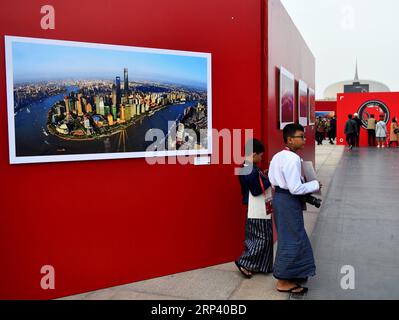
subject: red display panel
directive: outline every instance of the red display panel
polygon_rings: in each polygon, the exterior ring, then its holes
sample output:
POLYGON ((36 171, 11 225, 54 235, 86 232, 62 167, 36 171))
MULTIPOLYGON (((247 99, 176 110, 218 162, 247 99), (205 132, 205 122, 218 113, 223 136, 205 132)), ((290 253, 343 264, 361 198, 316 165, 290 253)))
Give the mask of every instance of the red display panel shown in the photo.
POLYGON ((399 116, 399 93, 395 92, 389 92, 385 93, 353 93, 339 94, 337 102, 337 144, 346 145, 346 138, 344 134, 344 127, 349 114, 359 113, 359 118, 363 121, 363 125, 360 131, 360 147, 368 147, 368 137, 366 121, 373 113, 377 122, 380 114, 384 116, 384 121, 387 122, 388 133, 389 131, 392 119, 399 116))

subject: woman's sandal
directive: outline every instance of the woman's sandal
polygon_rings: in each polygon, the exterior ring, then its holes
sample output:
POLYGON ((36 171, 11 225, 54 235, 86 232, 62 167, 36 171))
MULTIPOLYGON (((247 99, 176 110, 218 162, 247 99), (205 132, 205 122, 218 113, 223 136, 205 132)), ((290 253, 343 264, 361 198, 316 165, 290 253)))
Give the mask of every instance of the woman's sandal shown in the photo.
POLYGON ((253 276, 252 275, 251 271, 250 271, 244 267, 240 265, 236 260, 235 263, 240 272, 244 275, 243 276, 249 279, 253 276), (247 272, 246 274, 244 271, 244 270, 247 272))
POLYGON ((277 291, 284 293, 301 294, 307 293, 308 289, 307 287, 303 287, 299 285, 298 285, 292 288, 287 290, 283 290, 277 289, 277 291), (295 291, 293 290, 298 290, 296 289, 303 289, 300 291, 295 291))

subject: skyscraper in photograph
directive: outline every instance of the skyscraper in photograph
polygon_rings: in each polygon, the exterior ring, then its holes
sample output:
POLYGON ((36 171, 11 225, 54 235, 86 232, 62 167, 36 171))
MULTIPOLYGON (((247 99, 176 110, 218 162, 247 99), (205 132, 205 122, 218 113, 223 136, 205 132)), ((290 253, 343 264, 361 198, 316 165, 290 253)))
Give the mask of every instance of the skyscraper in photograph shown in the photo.
POLYGON ((69 115, 70 111, 70 105, 68 96, 65 96, 64 99, 65 106, 66 108, 66 115, 69 115))
POLYGON ((96 95, 94 99, 95 102, 96 112, 98 115, 99 113, 100 97, 99 95, 96 95))
POLYGON ((116 106, 112 106, 112 110, 111 111, 113 116, 114 122, 117 118, 117 107, 116 106))
POLYGON ((124 68, 124 92, 127 97, 129 89, 128 78, 128 68, 124 68))
POLYGON ((125 106, 123 105, 121 105, 120 110, 120 120, 121 122, 125 122, 125 106))
POLYGON ((83 115, 82 102, 81 100, 82 94, 78 94, 77 102, 77 106, 78 116, 82 116, 83 115))
POLYGON ((113 84, 112 89, 112 106, 116 106, 117 104, 117 91, 116 86, 117 85, 113 84))
POLYGON ((116 87, 117 102, 117 106, 119 106, 121 101, 121 90, 120 81, 121 81, 119 76, 117 76, 116 79, 115 83, 116 87))

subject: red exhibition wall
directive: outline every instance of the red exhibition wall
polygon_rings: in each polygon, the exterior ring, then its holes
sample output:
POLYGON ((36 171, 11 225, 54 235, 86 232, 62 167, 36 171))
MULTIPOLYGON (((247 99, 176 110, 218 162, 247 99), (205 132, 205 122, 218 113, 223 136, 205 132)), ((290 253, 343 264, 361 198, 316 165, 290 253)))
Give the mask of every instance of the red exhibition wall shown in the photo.
MULTIPOLYGON (((50 299, 233 261, 240 253, 243 245, 245 216, 242 209, 238 180, 234 173, 235 164, 202 166, 172 164, 149 166, 144 159, 131 159, 15 165, 9 165, 8 154, 7 110, 4 46, 4 35, 20 36, 204 52, 212 53, 213 125, 214 129, 253 129, 256 137, 261 137, 268 144, 267 161, 283 147, 281 133, 278 129, 278 66, 283 65, 314 88, 314 58, 296 28, 278 0, 226 0, 220 1, 206 0, 196 1, 176 0, 134 1, 130 0, 110 1, 68 1, 54 0, 50 3, 55 9, 55 30, 42 30, 40 25, 42 1, 33 0, 16 0, 0 6, 0 70, 2 74, 0 78, 0 123, 0 199, 1 203, 0 224, 0 299, 50 299), (52 265, 55 269, 55 290, 42 290, 40 285, 42 265, 52 265), (78 181, 95 181, 92 186, 78 181)), ((303 154, 305 159, 314 160, 314 140, 313 127, 306 132, 310 146, 303 154)))
MULTIPOLYGON (((399 92, 386 92, 382 93, 354 93, 338 94, 337 105, 337 144, 346 145, 346 138, 344 134, 344 128, 349 114, 359 113, 361 106, 370 101, 382 102, 389 110, 390 116, 387 127, 388 131, 390 131, 391 122, 394 117, 398 118, 399 114, 399 92)), ((360 138, 360 147, 368 147, 368 135, 366 129, 362 127, 360 138)), ((378 117, 376 117, 376 118, 378 122, 378 117)))
MULTIPOLYGON (((306 82, 308 87, 315 88, 315 58, 300 34, 286 11, 279 0, 269 0, 268 21, 267 35, 266 40, 268 49, 266 53, 267 68, 262 69, 266 80, 263 85, 266 89, 263 92, 264 101, 263 112, 263 117, 266 121, 263 131, 264 135, 263 139, 267 144, 267 158, 269 162, 274 154, 282 150, 283 146, 282 133, 279 128, 279 111, 278 107, 279 91, 279 67, 283 66, 291 72, 295 77, 295 119, 298 120, 298 80, 302 80, 306 82)), ((302 158, 306 160, 315 162, 315 154, 314 150, 315 138, 314 126, 308 126, 305 133, 307 140, 307 146, 301 153, 302 158)))
POLYGON ((336 114, 337 108, 337 102, 335 101, 316 101, 316 111, 334 111, 336 114))

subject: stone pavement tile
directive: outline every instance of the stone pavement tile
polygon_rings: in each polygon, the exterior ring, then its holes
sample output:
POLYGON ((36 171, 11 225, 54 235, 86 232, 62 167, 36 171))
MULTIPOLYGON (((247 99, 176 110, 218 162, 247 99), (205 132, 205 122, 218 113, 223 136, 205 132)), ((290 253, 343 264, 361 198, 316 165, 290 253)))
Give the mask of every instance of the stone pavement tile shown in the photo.
POLYGON ((304 219, 305 229, 307 233, 309 236, 311 235, 313 231, 318 217, 318 213, 306 212, 304 215, 304 219))
POLYGON ((229 272, 205 268, 169 276, 143 281, 126 285, 124 289, 144 293, 169 296, 168 295, 189 299, 208 299, 212 300, 219 299, 223 300, 228 298, 231 294, 242 281, 242 275, 238 272, 229 272))
POLYGON ((311 240, 311 242, 314 253, 315 259, 320 260, 327 260, 337 262, 341 261, 342 252, 343 248, 343 244, 344 238, 337 236, 331 237, 333 236, 327 236, 323 235, 319 236, 314 236, 314 231, 311 240))
POLYGON ((321 236, 334 238, 341 237, 343 236, 344 220, 342 219, 330 218, 326 217, 320 218, 320 216, 317 222, 317 228, 313 231, 313 235, 314 237, 321 236))
POLYGON ((333 166, 338 164, 339 163, 339 159, 334 157, 335 158, 330 158, 326 159, 326 160, 323 164, 323 166, 333 166))
POLYGON ((237 267, 234 262, 230 262, 228 263, 222 264, 209 267, 207 268, 212 269, 224 271, 239 272, 237 268, 237 267))
POLYGON ((116 294, 117 290, 114 288, 109 288, 107 289, 97 290, 89 293, 85 296, 83 300, 110 300, 116 294))
POLYGON ((111 300, 186 300, 184 299, 179 297, 160 295, 144 293, 136 292, 128 290, 119 290, 121 291, 117 291, 112 297, 111 300))
POLYGON ((305 286, 309 287, 309 291, 306 296, 306 300, 328 300, 335 299, 340 290, 342 290, 340 286, 340 281, 341 277, 340 270, 341 266, 340 266, 339 262, 317 259, 316 257, 315 261, 316 265, 316 276, 309 279, 305 286))
POLYGON ((382 241, 386 243, 390 241, 399 241, 399 224, 392 224, 390 219, 385 219, 385 217, 382 213, 381 215, 377 215, 371 220, 364 220, 360 218, 346 218, 344 221, 345 225, 343 231, 351 236, 355 235, 360 239, 364 238, 382 241))
POLYGON ((288 294, 279 292, 275 289, 276 281, 272 275, 255 275, 250 279, 245 279, 229 299, 232 300, 288 300, 288 294))
MULTIPOLYGON (((373 220, 379 216, 378 211, 365 207, 361 207, 357 204, 353 203, 354 204, 344 204, 340 207, 340 211, 339 215, 346 218, 360 219, 369 220, 373 220)), ((383 219, 391 221, 393 223, 399 223, 399 216, 397 212, 394 208, 389 208, 391 209, 386 208, 384 213, 384 217, 383 219)), ((333 217, 333 213, 331 213, 329 217, 333 217)))
POLYGON ((344 237, 342 256, 346 264, 360 265, 364 264, 374 265, 375 267, 384 266, 392 266, 399 265, 399 240, 398 235, 399 229, 398 225, 392 224, 388 222, 384 224, 380 222, 372 228, 371 223, 364 221, 356 220, 357 228, 358 230, 350 232, 348 227, 345 228, 346 231, 344 237), (364 232, 359 231, 363 228, 364 232))
POLYGON ((332 176, 334 174, 337 164, 331 165, 322 164, 324 165, 317 171, 318 175, 328 175, 332 176))

